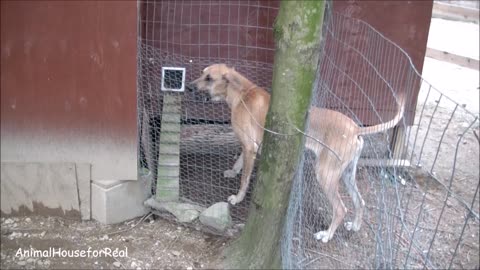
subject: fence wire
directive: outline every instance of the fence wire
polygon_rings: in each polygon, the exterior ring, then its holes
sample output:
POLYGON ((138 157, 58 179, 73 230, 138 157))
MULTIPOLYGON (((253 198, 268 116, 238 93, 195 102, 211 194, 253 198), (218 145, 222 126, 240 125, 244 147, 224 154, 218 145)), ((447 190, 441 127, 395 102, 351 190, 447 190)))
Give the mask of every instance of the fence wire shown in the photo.
MULTIPOLYGON (((333 236, 327 243, 315 238, 315 234, 329 227, 334 213, 342 204, 337 202, 332 206, 327 197, 332 194, 325 191, 326 187, 319 175, 335 180, 343 166, 334 162, 320 164, 314 152, 306 148, 298 166, 292 189, 282 246, 283 267, 287 269, 352 268, 473 268, 479 266, 479 202, 478 141, 471 130, 478 130, 478 117, 438 91, 421 77, 404 51, 364 22, 332 12, 333 3, 329 2, 324 25, 318 76, 315 84, 311 107, 330 109, 341 113, 361 127, 381 124, 392 119, 398 110, 396 103, 404 93, 407 104, 403 118, 397 127, 374 134, 362 136, 364 143, 359 160, 345 169, 354 180, 365 204, 360 231, 348 231, 343 224, 355 220, 355 206, 343 181, 339 181, 338 196, 348 210, 333 236)), ((269 1, 141 1, 138 49, 138 105, 140 178, 147 179, 153 194, 207 207, 237 193, 240 183, 240 174, 234 178, 224 177, 224 172, 232 167, 241 150, 230 124, 230 110, 226 104, 210 101, 209 97, 196 94, 187 85, 184 92, 162 91, 162 66, 185 68, 185 82, 198 78, 204 68, 215 63, 224 63, 233 67, 254 83, 270 91, 274 50, 273 37, 273 23, 278 10, 278 3, 269 1)), ((242 203, 230 207, 235 223, 245 222, 256 174, 255 169, 246 198, 242 203)), ((353 143, 312 136, 342 155, 352 150, 353 143)), ((174 77, 164 76, 173 86, 183 79, 179 73, 170 73, 174 77)), ((315 125, 309 124, 303 133, 316 134, 315 125)), ((342 138, 344 130, 335 130, 333 138, 342 138)), ((324 119, 320 116, 308 122, 321 124, 324 119)), ((319 143, 316 150, 324 150, 319 143)))
MULTIPOLYGON (((204 68, 214 63, 224 63, 233 67, 260 86, 269 89, 271 84, 273 55, 273 21, 278 11, 278 7, 269 2, 253 3, 246 1, 141 1, 141 28, 138 47, 139 74, 138 78, 139 90, 138 94, 140 149, 140 165, 143 169, 141 178, 147 178, 152 184, 152 195, 158 193, 157 182, 178 180, 179 198, 184 201, 191 202, 207 207, 216 202, 226 201, 227 197, 238 192, 241 173, 233 178, 224 178, 224 171, 230 169, 241 152, 241 147, 234 134, 230 124, 230 110, 225 103, 211 102, 208 97, 194 93, 187 83, 199 77, 204 68), (161 90, 162 67, 182 67, 186 69, 186 92, 166 92, 161 90), (175 145, 180 138, 179 145, 175 145)), ((230 207, 234 221, 242 222, 246 219, 251 193, 250 188, 244 201, 238 205, 230 207)), ((253 170, 251 187, 254 185, 257 170, 253 170)))
MULTIPOLYGON (((319 158, 306 147, 295 177, 291 195, 282 249, 283 267, 287 269, 410 268, 442 269, 447 268, 473 268, 479 265, 478 249, 479 211, 478 189, 479 185, 478 141, 472 131, 479 126, 478 116, 469 112, 452 100, 442 94, 421 77, 404 51, 366 23, 330 11, 324 23, 320 68, 311 106, 330 109, 343 113, 359 125, 374 125, 391 120, 396 110, 394 101, 403 92, 407 98, 407 104, 415 104, 412 98, 418 95, 417 105, 406 111, 401 123, 396 128, 375 134, 363 136, 364 142, 361 158, 356 165, 356 176, 348 166, 343 174, 337 174, 343 170, 342 164, 319 158), (352 183, 347 180, 353 175, 365 205, 360 231, 356 232, 350 230, 356 215, 355 192, 348 192, 352 183), (315 238, 316 233, 328 229, 334 216, 342 215, 344 206, 349 210, 331 240, 325 243, 315 238), (335 189, 336 179, 339 183, 338 195, 335 189), (329 201, 328 196, 340 199, 329 201)), ((339 153, 348 153, 356 145, 339 139, 349 130, 336 130, 336 140, 322 139, 339 153)), ((320 126, 312 123, 329 119, 321 118, 308 120, 307 134, 314 134, 320 126)), ((344 120, 340 117, 333 122, 344 120)), ((323 155, 329 151, 323 149, 323 155)))

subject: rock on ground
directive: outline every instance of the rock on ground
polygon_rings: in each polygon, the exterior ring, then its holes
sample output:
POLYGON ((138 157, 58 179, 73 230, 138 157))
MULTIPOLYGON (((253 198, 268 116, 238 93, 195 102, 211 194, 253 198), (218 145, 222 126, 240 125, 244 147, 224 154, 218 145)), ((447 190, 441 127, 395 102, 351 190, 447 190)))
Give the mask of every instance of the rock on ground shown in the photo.
POLYGON ((200 214, 200 221, 201 223, 218 231, 223 232, 232 225, 232 220, 228 203, 224 202, 221 202, 214 204, 208 208, 200 214))
POLYGON ((145 206, 152 208, 159 211, 166 211, 172 214, 176 217, 179 222, 184 223, 188 223, 192 222, 197 219, 200 214, 205 208, 197 205, 185 203, 169 202, 159 202, 154 199, 155 198, 151 198, 144 202, 145 206))

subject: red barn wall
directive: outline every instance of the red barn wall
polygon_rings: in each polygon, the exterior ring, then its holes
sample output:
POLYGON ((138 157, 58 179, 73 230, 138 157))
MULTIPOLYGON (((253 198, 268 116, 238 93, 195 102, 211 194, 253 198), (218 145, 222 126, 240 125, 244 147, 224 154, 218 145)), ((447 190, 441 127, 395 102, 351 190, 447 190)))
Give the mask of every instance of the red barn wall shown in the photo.
MULTIPOLYGON (((211 63, 222 62, 228 59, 235 61, 244 61, 259 64, 273 64, 274 48, 273 25, 281 1, 242 1, 222 1, 218 0, 200 1, 142 1, 141 34, 144 43, 172 55, 180 55, 194 58, 209 59, 211 63)), ((425 54, 433 4, 433 0, 423 1, 374 1, 352 0, 350 1, 333 1, 334 11, 366 22, 399 46, 410 56, 415 67, 421 72, 425 54)), ((358 101, 347 101, 355 98, 345 96, 347 103, 352 106, 365 124, 375 124, 379 121, 370 108, 358 101)), ((260 86, 269 88, 271 84, 271 70, 265 69, 249 70, 235 67, 242 72, 247 72, 247 76, 260 86)), ((197 64, 184 63, 187 70, 187 80, 194 79, 204 67, 197 64)), ((406 110, 409 114, 407 118, 411 125, 419 86, 408 102, 406 110)), ((387 76, 394 76, 396 62, 383 68, 388 72, 387 76)), ((376 105, 390 107, 393 100, 377 100, 376 105)), ((386 108, 380 111, 384 119, 388 119, 393 112, 386 108)), ((354 29, 346 29, 354 39, 367 39, 354 34, 354 29)), ((338 92, 349 93, 344 89, 338 89, 338 92)), ((375 96, 366 89, 368 95, 375 96)))
POLYGON ((1 1, 1 162, 71 162, 92 164, 92 180, 137 180, 136 67, 137 1, 1 1))
MULTIPOLYGON (((375 1, 352 0, 348 1, 333 1, 334 11, 341 13, 346 16, 362 20, 370 25, 383 35, 401 48, 408 54, 417 70, 421 75, 425 56, 433 5, 433 0, 421 1, 375 1)), ((407 100, 405 119, 410 126, 413 122, 420 83, 419 77, 412 71, 405 70, 408 60, 400 60, 399 53, 394 51, 390 46, 377 53, 393 52, 391 56, 386 56, 378 68, 388 81, 393 82, 395 88, 401 91, 413 90, 407 100)), ((375 102, 381 113, 383 119, 391 119, 395 113, 392 99, 385 96, 375 102)), ((365 124, 376 124, 380 122, 373 112, 368 108, 351 105, 365 124)), ((355 29, 351 29, 350 39, 353 44, 365 38, 356 33, 355 29)), ((350 66, 362 66, 358 63, 351 63, 350 66)), ((372 91, 371 96, 380 96, 372 91)), ((368 93, 369 89, 365 89, 368 93)))

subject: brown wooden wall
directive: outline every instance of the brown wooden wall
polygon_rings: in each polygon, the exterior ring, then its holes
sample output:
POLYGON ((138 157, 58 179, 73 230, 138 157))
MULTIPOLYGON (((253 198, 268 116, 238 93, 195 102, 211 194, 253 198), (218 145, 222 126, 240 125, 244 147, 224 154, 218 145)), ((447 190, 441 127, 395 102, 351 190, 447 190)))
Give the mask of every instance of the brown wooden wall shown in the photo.
MULTIPOLYGON (((203 64, 193 64, 185 63, 187 70, 187 79, 192 79, 199 75, 202 68, 209 64, 229 60, 240 61, 257 64, 273 65, 274 50, 273 25, 279 7, 279 1, 186 1, 153 1, 143 2, 141 32, 144 44, 150 45, 168 54, 177 55, 194 58, 203 58, 203 64)), ((405 50, 412 59, 414 65, 421 72, 425 54, 432 9, 433 1, 366 1, 355 0, 351 1, 333 1, 334 11, 341 13, 346 16, 363 20, 405 50)), ((248 77, 259 85, 269 88, 271 83, 271 69, 244 68, 240 65, 240 71, 246 72, 248 77)), ((371 113, 359 113, 364 124, 375 124, 379 120, 371 113)), ((409 114, 408 119, 411 124, 416 101, 416 91, 409 100, 407 110, 409 114)), ((351 104, 354 109, 367 111, 369 104, 359 105, 357 100, 351 104)), ((389 66, 383 68, 389 72, 391 76, 395 75, 397 63, 392 62, 389 66)), ((351 35, 353 39, 362 39, 354 29, 347 29, 347 35, 351 35)), ((376 102, 380 104, 393 102, 387 99, 376 102)), ((391 113, 386 111, 383 118, 387 119, 391 113)), ((348 92, 338 88, 338 92, 348 92)), ((344 97, 353 99, 353 95, 344 97)))
MULTIPOLYGON (((421 74, 425 57, 433 4, 433 0, 423 1, 375 1, 352 0, 348 1, 333 1, 334 11, 341 13, 345 16, 361 20, 367 23, 406 52, 410 57, 414 66, 421 74)), ((344 30, 349 42, 360 47, 359 43, 374 48, 367 48, 364 52, 370 50, 373 56, 369 59, 386 80, 390 82, 392 87, 400 92, 411 91, 407 100, 405 119, 409 125, 413 123, 417 98, 421 81, 414 71, 406 69, 410 64, 407 59, 390 43, 376 39, 366 42, 367 36, 371 38, 370 32, 364 32, 355 25, 351 27, 344 30)), ((353 86, 346 90, 339 86, 336 90, 341 97, 347 101, 349 105, 357 114, 364 124, 371 125, 381 122, 376 114, 371 109, 368 101, 356 97, 352 92, 353 86)), ((396 111, 393 99, 387 95, 378 94, 374 91, 387 92, 386 87, 378 87, 378 82, 363 82, 366 91, 372 98, 375 106, 384 120, 392 118, 396 111)), ((363 78, 367 73, 370 78, 375 76, 374 72, 370 72, 365 66, 364 60, 357 57, 352 57, 348 66, 344 70, 355 78, 363 78)))
POLYGON ((92 163, 92 179, 109 180, 136 180, 136 67, 137 3, 133 1, 1 1, 1 115, 2 161, 60 162, 64 161, 92 163))
POLYGON ((169 53, 196 57, 244 59, 250 61, 273 63, 274 50, 274 41, 272 28, 278 12, 279 0, 265 1, 244 1, 240 0, 230 1, 215 0, 211 1, 185 0, 179 1, 144 1, 142 8, 142 35, 146 43, 169 53))
POLYGON ((351 0, 349 1, 334 1, 334 10, 343 14, 349 17, 360 19, 366 22, 399 46, 407 52, 417 69, 421 71, 423 66, 433 6, 433 0, 421 1, 403 1, 398 0, 388 1, 369 1, 351 0))

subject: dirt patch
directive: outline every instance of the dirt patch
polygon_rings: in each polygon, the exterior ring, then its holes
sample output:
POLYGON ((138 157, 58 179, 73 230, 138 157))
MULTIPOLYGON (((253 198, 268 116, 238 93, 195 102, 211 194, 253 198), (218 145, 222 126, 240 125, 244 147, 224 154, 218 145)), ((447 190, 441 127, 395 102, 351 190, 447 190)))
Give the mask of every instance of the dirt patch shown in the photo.
POLYGON ((103 225, 93 221, 82 222, 56 217, 48 217, 33 216, 26 218, 1 218, 1 269, 10 269, 124 269, 200 269, 206 266, 220 252, 222 248, 230 240, 217 236, 208 234, 161 219, 148 218, 140 222, 140 217, 117 225, 103 225), (24 251, 35 250, 46 251, 59 248, 72 252, 76 250, 88 252, 89 248, 92 252, 90 257, 77 258, 73 257, 48 257, 16 256, 20 249, 24 251), (93 257, 93 252, 106 249, 117 250, 118 257, 114 258, 109 256, 93 257), (120 257, 127 254, 129 257, 120 257))

